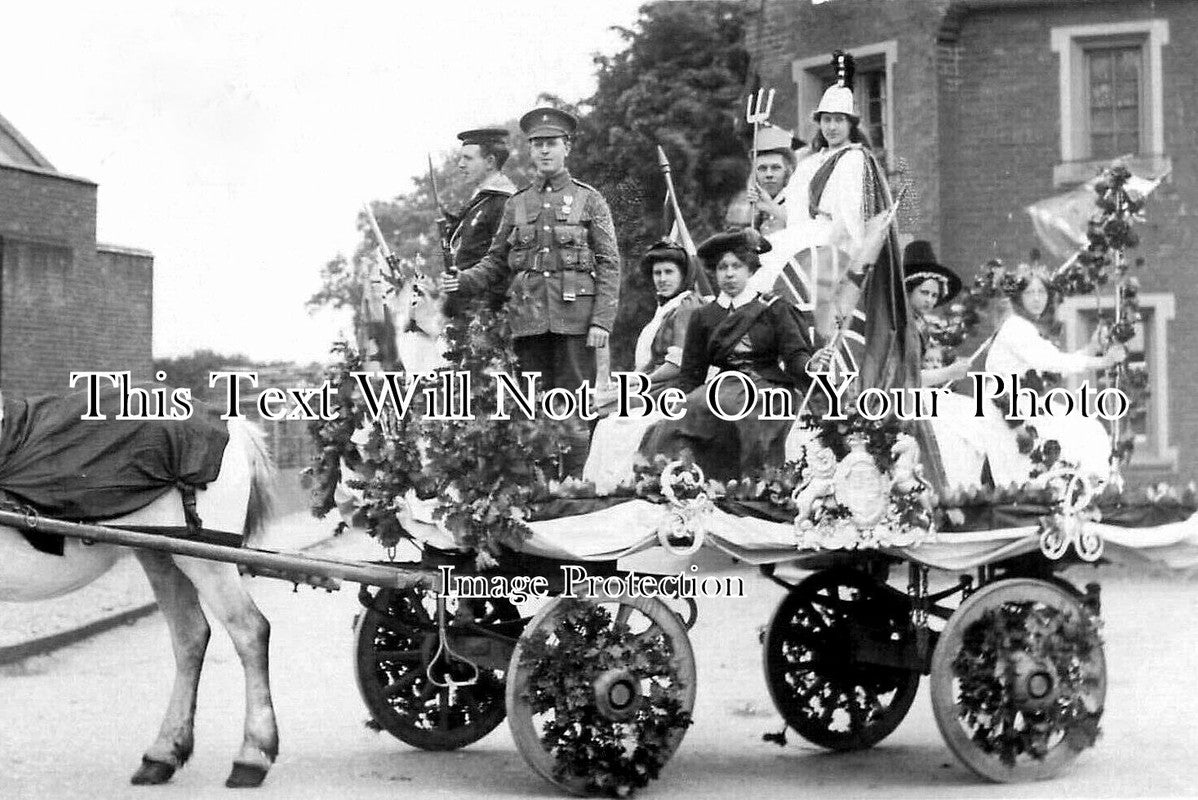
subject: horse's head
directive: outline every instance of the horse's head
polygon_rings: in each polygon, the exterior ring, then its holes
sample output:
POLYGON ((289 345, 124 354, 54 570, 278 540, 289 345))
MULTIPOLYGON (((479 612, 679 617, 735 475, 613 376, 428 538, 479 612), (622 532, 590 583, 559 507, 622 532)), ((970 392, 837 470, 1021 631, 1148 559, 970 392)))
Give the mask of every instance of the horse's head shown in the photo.
POLYGON ((402 369, 408 372, 428 372, 444 366, 443 349, 439 340, 448 322, 444 309, 445 297, 438 287, 436 278, 414 269, 403 272, 393 284, 394 291, 388 294, 385 301, 395 328, 396 350, 402 369))
POLYGON ((418 332, 435 339, 442 333, 448 321, 444 311, 445 298, 437 286, 436 279, 422 273, 414 272, 395 287, 395 291, 388 295, 386 302, 398 333, 411 332, 418 332))

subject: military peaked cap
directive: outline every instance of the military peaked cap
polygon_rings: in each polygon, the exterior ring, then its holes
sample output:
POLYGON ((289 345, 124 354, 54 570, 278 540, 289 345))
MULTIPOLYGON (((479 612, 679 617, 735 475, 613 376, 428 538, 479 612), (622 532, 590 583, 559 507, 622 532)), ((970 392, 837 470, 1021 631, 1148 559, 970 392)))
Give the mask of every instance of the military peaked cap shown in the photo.
POLYGON ((577 130, 578 122, 574 116, 562 110, 550 107, 543 107, 532 110, 520 118, 520 127, 527 138, 570 137, 574 135, 577 130))

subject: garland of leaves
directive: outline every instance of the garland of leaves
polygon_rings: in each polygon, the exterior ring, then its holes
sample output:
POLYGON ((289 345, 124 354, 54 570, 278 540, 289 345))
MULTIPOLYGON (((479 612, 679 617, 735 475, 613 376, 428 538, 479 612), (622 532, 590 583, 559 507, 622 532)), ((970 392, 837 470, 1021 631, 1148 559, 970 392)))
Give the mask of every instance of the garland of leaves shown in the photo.
POLYGON ((682 709, 680 680, 663 633, 647 641, 632 634, 627 625, 613 620, 608 610, 597 604, 567 598, 567 606, 553 631, 538 630, 525 646, 522 663, 532 668, 526 698, 533 714, 554 714, 542 727, 542 743, 555 759, 554 775, 558 778, 586 778, 588 791, 622 798, 656 778, 671 754, 674 737, 693 723, 690 713, 682 709), (615 668, 631 670, 634 680, 650 684, 636 715, 626 722, 613 721, 602 715, 593 703, 593 686, 598 675, 615 668))
POLYGON ((492 376, 496 371, 517 375, 517 360, 512 346, 506 312, 479 308, 447 327, 445 357, 450 369, 470 375, 473 413, 470 419, 446 421, 423 419, 419 428, 426 442, 424 470, 434 478, 439 501, 438 514, 460 545, 478 551, 479 567, 492 566, 504 546, 517 546, 532 534, 524 522, 534 501, 548 493, 550 477, 558 473, 563 452, 568 448, 568 424, 546 418, 499 420, 490 419, 498 408, 497 388, 492 376))
MULTIPOLYGON (((364 477, 347 483, 364 494, 360 510, 368 532, 388 547, 409 536, 398 520, 409 492, 438 498, 437 514, 460 546, 476 551, 479 568, 491 567, 504 546, 517 546, 532 533, 524 522, 534 501, 546 497, 566 446, 566 424, 545 418, 493 420, 498 404, 494 372, 516 373, 516 357, 512 349, 505 312, 475 306, 470 314, 453 322, 444 330, 446 369, 469 376, 472 414, 467 420, 430 419, 426 414, 424 393, 418 388, 406 413, 401 416, 389 405, 371 422, 352 373, 362 369, 362 359, 348 343, 338 342, 333 351, 338 360, 325 375, 334 389, 336 420, 313 423, 310 429, 320 449, 307 473, 315 482, 314 512, 320 517, 334 506, 333 493, 342 478, 342 462, 364 477)), ((436 378, 424 378, 425 383, 435 386, 436 378)))
POLYGON ((959 717, 971 728, 974 745, 987 754, 998 755, 1003 764, 1013 766, 1020 754, 1043 760, 1058 735, 1064 735, 1064 743, 1078 751, 1093 745, 1098 737, 1102 709, 1091 712, 1085 704, 1088 676, 1085 666, 1101 643, 1099 620, 1087 612, 1072 614, 1037 602, 1009 603, 987 612, 964 632, 963 644, 951 667, 960 682, 959 717), (1018 654, 1049 666, 1055 674, 1057 696, 1053 702, 1042 707, 1019 702, 1012 691, 1018 654))
MULTIPOLYGON (((1134 338, 1137 325, 1142 319, 1138 298, 1139 281, 1127 273, 1130 267, 1141 267, 1144 262, 1141 257, 1128 264, 1125 252, 1138 246, 1140 238, 1134 227, 1144 222, 1145 196, 1126 186, 1133 174, 1122 161, 1117 161, 1107 166, 1094 186, 1098 211, 1090 219, 1087 228, 1087 245, 1072 264, 1055 276, 1053 288, 1065 296, 1094 293, 1114 279, 1118 310, 1103 310, 1099 315, 1101 321, 1109 326, 1112 342, 1124 344, 1134 338)), ((1128 395, 1131 406, 1128 415, 1136 419, 1146 413, 1148 395, 1146 367, 1129 368, 1119 364, 1107 373, 1099 388, 1119 384, 1121 388, 1130 389, 1128 395)), ((1134 430, 1127 424, 1114 447, 1114 455, 1121 464, 1129 460, 1134 444, 1134 430)))
POLYGON ((324 379, 331 387, 337 412, 331 420, 319 420, 309 423, 308 430, 318 448, 312 464, 303 471, 305 486, 312 491, 311 509, 315 516, 322 517, 336 506, 335 493, 342 476, 341 464, 343 459, 350 463, 358 462, 358 452, 351 439, 361 422, 347 412, 351 407, 353 384, 349 374, 362 368, 360 356, 345 340, 334 342, 331 351, 335 360, 324 372, 324 379))
MULTIPOLYGON (((363 370, 363 362, 359 353, 345 341, 338 341, 332 351, 336 359, 324 374, 333 392, 333 419, 313 421, 308 428, 319 449, 312 465, 304 470, 305 477, 314 484, 312 510, 318 518, 336 506, 334 493, 344 477, 342 464, 361 477, 346 481, 349 488, 362 492, 362 502, 356 513, 369 532, 386 547, 392 547, 408 536, 396 516, 409 489, 428 495, 431 481, 422 473, 420 453, 414 438, 415 423, 411 416, 400 419, 385 416, 373 425, 368 425, 366 406, 359 394, 353 374, 363 370), (366 437, 360 444, 354 439, 366 437)), ((410 411, 419 409, 423 397, 416 392, 410 411)))

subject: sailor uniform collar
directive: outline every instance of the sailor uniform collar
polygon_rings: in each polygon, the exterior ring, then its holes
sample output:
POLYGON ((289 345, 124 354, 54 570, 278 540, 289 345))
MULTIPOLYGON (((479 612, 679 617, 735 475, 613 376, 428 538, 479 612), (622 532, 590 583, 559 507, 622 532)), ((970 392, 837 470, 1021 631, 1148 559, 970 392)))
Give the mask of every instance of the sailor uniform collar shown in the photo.
POLYGON ((481 182, 474 192, 472 198, 484 193, 496 193, 508 195, 514 194, 518 189, 511 180, 502 172, 497 172, 489 175, 481 182))
POLYGON ((722 307, 729 310, 736 310, 750 303, 758 296, 758 292, 747 287, 743 291, 734 297, 730 296, 725 292, 721 291, 715 302, 722 307))

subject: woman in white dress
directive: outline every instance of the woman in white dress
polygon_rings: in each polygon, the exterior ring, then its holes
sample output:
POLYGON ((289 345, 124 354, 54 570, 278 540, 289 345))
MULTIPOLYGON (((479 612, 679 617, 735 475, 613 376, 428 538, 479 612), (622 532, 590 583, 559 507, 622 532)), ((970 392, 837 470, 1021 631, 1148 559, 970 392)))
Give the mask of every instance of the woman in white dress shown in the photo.
MULTIPOLYGON (((860 127, 860 116, 855 106, 851 85, 853 69, 851 56, 838 52, 835 61, 839 81, 827 89, 812 116, 818 127, 809 147, 811 153, 798 161, 795 170, 782 194, 784 206, 787 210, 786 227, 768 236, 773 248, 772 253, 762 259, 762 268, 752 277, 751 288, 762 292, 771 291, 787 260, 806 248, 828 248, 837 255, 833 274, 814 276, 820 283, 817 305, 823 308, 832 298, 831 290, 843 278, 852 261, 861 255, 865 241, 867 220, 883 209, 877 201, 878 196, 889 195, 884 172, 870 150, 867 137, 860 127)), ((825 327, 818 322, 823 315, 816 308, 817 330, 825 327)))
MULTIPOLYGON (((1016 271, 1018 291, 1011 299, 1007 317, 1000 325, 986 358, 985 371, 1010 383, 1012 374, 1033 383, 1045 373, 1076 375, 1110 368, 1124 359, 1126 352, 1121 345, 1112 345, 1102 354, 1100 329, 1085 347, 1075 352, 1064 352, 1042 335, 1037 325, 1051 321, 1053 314, 1051 277, 1045 268, 1022 265, 1016 271)), ((1109 477, 1110 441, 1108 432, 1096 418, 1083 416, 1079 411, 1064 416, 1064 399, 1054 405, 1059 416, 1040 415, 1027 420, 1043 443, 1054 439, 1060 446, 1060 459, 1077 465, 1084 475, 1101 484, 1109 477)), ((983 402, 983 440, 995 486, 1000 487, 1028 484, 1034 465, 1028 454, 1021 453, 1014 421, 1007 421, 1004 409, 990 399, 997 391, 992 378, 987 378, 986 398, 983 402)), ((1018 410, 1024 414, 1029 410, 1026 403, 1021 403, 1018 410)))
MULTIPOLYGON (((677 385, 687 329, 692 313, 705 302, 694 287, 695 270, 685 250, 678 244, 667 239, 657 243, 642 257, 640 269, 653 282, 657 303, 655 315, 639 334, 635 350, 635 371, 647 376, 651 382, 651 394, 655 395, 665 388, 677 385)), ((635 456, 645 433, 652 424, 661 419, 660 415, 618 417, 613 415, 600 420, 595 429, 583 474, 584 480, 594 481, 598 494, 610 494, 621 482, 631 480, 635 456)))

